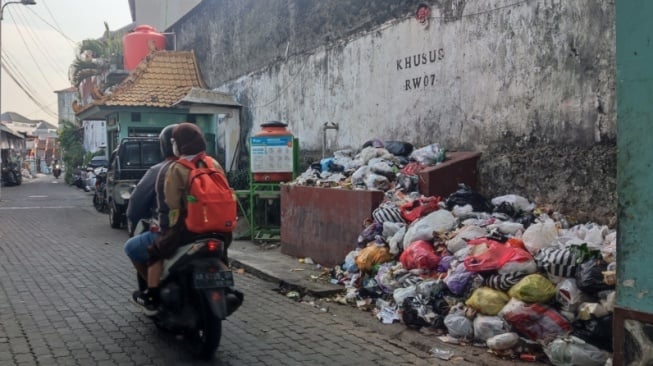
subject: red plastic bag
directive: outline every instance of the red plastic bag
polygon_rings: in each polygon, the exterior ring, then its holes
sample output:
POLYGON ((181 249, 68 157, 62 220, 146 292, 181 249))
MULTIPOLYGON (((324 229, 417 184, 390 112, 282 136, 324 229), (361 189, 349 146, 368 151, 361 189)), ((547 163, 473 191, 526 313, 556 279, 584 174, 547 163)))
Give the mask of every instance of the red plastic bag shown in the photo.
POLYGON ((418 268, 421 269, 431 270, 435 271, 441 259, 441 257, 435 253, 435 250, 433 246, 429 241, 419 240, 412 243, 404 250, 400 256, 400 261, 405 269, 409 270, 418 268))
POLYGON ((480 238, 469 241, 468 244, 476 245, 481 244, 487 245, 488 249, 484 252, 478 255, 471 255, 465 258, 464 263, 466 270, 472 272, 484 272, 497 270, 509 262, 525 262, 533 259, 530 253, 523 249, 514 247, 486 238, 480 238))
POLYGON ((545 343, 551 340, 557 336, 568 332, 571 328, 569 322, 560 314, 552 308, 541 304, 528 304, 516 299, 511 299, 504 307, 499 314, 506 322, 512 326, 514 330, 534 341, 545 343))
POLYGON ((438 196, 433 196, 429 197, 420 197, 420 198, 407 203, 401 206, 401 214, 404 219, 409 223, 414 221, 421 217, 425 216, 430 213, 439 209, 439 203, 441 198, 438 196))

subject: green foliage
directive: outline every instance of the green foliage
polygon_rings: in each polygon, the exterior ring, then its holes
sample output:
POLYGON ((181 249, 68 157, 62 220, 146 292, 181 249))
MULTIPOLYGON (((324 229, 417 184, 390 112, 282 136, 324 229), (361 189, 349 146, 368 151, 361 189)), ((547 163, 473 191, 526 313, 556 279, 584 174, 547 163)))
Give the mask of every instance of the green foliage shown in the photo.
POLYGON ((70 81, 74 86, 78 86, 81 81, 88 77, 98 74, 107 69, 111 64, 115 64, 118 69, 123 69, 122 33, 116 32, 111 32, 107 23, 105 21, 105 31, 103 37, 99 39, 89 39, 83 40, 79 46, 77 55, 71 66, 70 81), (86 54, 90 54, 90 59, 86 58, 86 54), (95 62, 91 61, 95 58, 95 62))
POLYGON ((242 170, 233 170, 227 173, 227 178, 231 187, 235 190, 250 190, 250 185, 249 181, 250 175, 249 170, 244 169, 242 170))
POLYGON ((65 181, 70 184, 71 182, 72 175, 76 168, 82 166, 84 163, 84 154, 85 156, 82 137, 82 130, 69 121, 63 121, 63 125, 59 132, 59 143, 63 152, 62 159, 66 169, 64 176, 65 181))

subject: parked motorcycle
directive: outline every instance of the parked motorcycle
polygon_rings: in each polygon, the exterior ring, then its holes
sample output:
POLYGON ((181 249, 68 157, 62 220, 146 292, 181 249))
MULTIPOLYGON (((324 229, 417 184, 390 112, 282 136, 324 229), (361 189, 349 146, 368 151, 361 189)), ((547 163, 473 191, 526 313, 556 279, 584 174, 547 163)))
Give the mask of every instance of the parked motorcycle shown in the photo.
POLYGON ((79 169, 78 169, 73 173, 72 178, 71 185, 76 186, 76 187, 81 189, 85 189, 86 185, 85 180, 86 180, 85 173, 79 169))
POLYGON ((106 168, 97 168, 96 170, 97 172, 95 180, 95 185, 94 189, 93 202, 95 209, 99 212, 104 213, 108 213, 108 206, 106 196, 106 184, 107 172, 106 168))
POLYGON ((1 171, 2 185, 9 186, 16 186, 22 184, 22 175, 18 163, 12 161, 8 161, 2 163, 1 171))
MULTIPOLYGON (((198 235, 190 243, 179 248, 172 258, 164 261, 164 268, 160 288, 160 304, 157 314, 151 317, 158 328, 169 331, 183 334, 190 351, 196 358, 207 359, 211 358, 219 346, 222 334, 222 322, 242 304, 244 296, 240 291, 234 289, 233 274, 226 264, 226 236, 218 233, 198 235)), ((135 232, 143 232, 138 227, 135 232)), ((141 289, 144 284, 139 280, 141 289)))

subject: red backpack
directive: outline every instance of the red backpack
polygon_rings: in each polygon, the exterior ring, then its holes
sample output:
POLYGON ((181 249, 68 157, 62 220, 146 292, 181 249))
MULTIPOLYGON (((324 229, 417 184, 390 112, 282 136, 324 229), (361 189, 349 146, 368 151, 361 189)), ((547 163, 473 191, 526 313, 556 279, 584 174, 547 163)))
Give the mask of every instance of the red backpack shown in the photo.
POLYGON ((190 161, 179 159, 177 162, 190 169, 188 182, 187 197, 187 209, 185 221, 186 228, 190 231, 196 233, 223 232, 231 232, 235 229, 237 217, 237 204, 234 192, 230 187, 224 174, 215 167, 212 159, 204 153, 200 153, 190 161), (199 167, 198 164, 201 160, 207 167, 199 167))

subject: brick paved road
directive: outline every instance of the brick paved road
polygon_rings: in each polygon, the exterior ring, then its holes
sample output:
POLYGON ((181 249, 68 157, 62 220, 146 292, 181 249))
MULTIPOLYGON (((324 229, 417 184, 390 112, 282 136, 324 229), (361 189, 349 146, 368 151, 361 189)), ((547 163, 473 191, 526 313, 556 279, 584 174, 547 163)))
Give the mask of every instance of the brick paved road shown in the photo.
MULTIPOLYGON (((107 216, 96 212, 92 207, 90 194, 66 185, 48 175, 16 187, 2 187, 0 206, 0 365, 190 365, 196 363, 185 353, 176 337, 159 331, 127 298, 135 286, 132 268, 122 251, 122 245, 127 236, 125 231, 110 229, 107 216)), ((223 335, 221 347, 212 362, 196 364, 234 365, 435 365, 439 362, 417 349, 373 330, 352 319, 369 315, 341 306, 336 315, 292 300, 273 291, 277 286, 249 275, 236 275, 236 284, 246 295, 244 305, 223 324, 223 335)))

